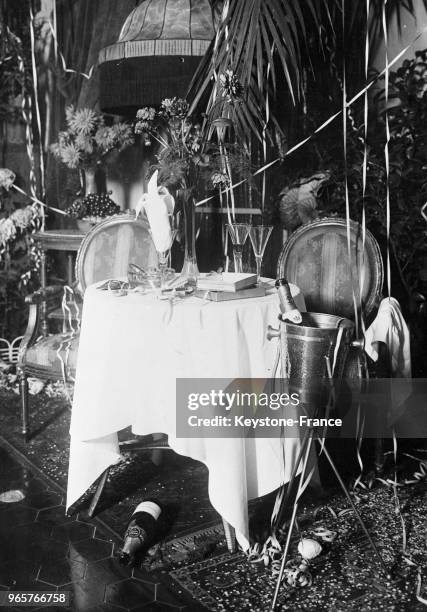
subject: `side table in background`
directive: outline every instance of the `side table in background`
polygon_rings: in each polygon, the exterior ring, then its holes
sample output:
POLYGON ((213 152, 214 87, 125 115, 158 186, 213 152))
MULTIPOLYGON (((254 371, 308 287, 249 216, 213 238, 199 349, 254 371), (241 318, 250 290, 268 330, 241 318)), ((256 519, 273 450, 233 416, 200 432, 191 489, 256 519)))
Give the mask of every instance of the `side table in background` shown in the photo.
MULTIPOLYGON (((40 270, 41 278, 41 289, 46 288, 47 284, 46 259, 46 253, 50 250, 67 252, 67 282, 70 287, 74 279, 74 264, 75 256, 85 235, 85 233, 77 229, 57 229, 53 230, 40 231, 34 234, 34 238, 36 245, 41 249, 41 266, 40 270)), ((48 331, 46 311, 46 304, 43 303, 41 313, 41 330, 43 335, 46 336, 48 331)))

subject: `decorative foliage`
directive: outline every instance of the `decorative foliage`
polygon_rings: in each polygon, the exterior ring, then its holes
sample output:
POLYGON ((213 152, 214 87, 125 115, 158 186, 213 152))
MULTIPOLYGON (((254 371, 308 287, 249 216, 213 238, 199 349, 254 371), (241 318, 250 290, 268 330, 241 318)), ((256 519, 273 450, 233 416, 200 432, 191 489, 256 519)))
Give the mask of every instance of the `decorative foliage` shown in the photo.
POLYGON ((89 108, 77 109, 70 105, 66 110, 66 116, 67 130, 59 132, 57 143, 52 145, 51 149, 55 156, 71 169, 94 167, 101 164, 108 153, 114 150, 120 151, 133 144, 134 140, 131 126, 125 123, 117 123, 110 126, 106 126, 104 116, 89 108))
MULTIPOLYGON (((311 147, 305 147, 291 157, 283 167, 282 181, 285 186, 281 193, 282 201, 276 201, 276 213, 280 215, 285 226, 292 229, 309 220, 311 214, 345 216, 345 197, 344 178, 347 171, 351 217, 360 222, 365 205, 366 224, 380 242, 381 246, 385 248, 387 237, 386 210, 386 173, 384 151, 386 132, 384 120, 384 93, 380 92, 370 103, 367 168, 367 182, 364 202, 362 196, 364 143, 363 109, 359 107, 349 111, 347 139, 347 160, 343 155, 343 136, 334 124, 317 136, 311 147), (317 209, 311 211, 311 206, 301 208, 298 202, 289 202, 289 195, 297 195, 294 190, 305 184, 307 175, 327 172, 329 179, 323 183, 318 199, 317 209)), ((420 289, 420 274, 427 256, 427 239, 425 222, 420 213, 421 206, 427 201, 427 137, 424 127, 427 120, 427 97, 425 82, 427 59, 427 51, 419 51, 413 60, 406 60, 398 70, 390 73, 390 96, 388 110, 390 135, 389 150, 390 168, 389 177, 391 218, 390 247, 394 280, 410 295, 413 290, 420 289)), ((308 119, 307 132, 311 132, 321 123, 324 109, 318 106, 317 86, 313 83, 308 91, 308 119)))
POLYGON ((16 178, 16 176, 14 172, 6 168, 0 168, 0 188, 4 188, 7 192, 11 188, 16 178))
POLYGON ((4 2, 4 7, 0 7, 0 121, 13 120, 21 116, 20 100, 25 93, 32 92, 31 64, 29 60, 30 48, 30 37, 28 24, 23 15, 28 9, 25 2, 20 3, 10 3, 10 7, 4 2), (13 23, 14 27, 12 32, 9 26, 13 23))
MULTIPOLYGON (((364 82, 364 54, 359 51, 363 48, 366 29, 366 0, 354 0, 343 3, 326 0, 232 0, 213 0, 213 5, 222 11, 214 43, 199 65, 190 87, 191 114, 208 95, 206 111, 211 119, 217 116, 232 116, 237 130, 244 141, 254 134, 261 143, 265 135, 273 143, 282 139, 288 112, 299 113, 304 105, 307 77, 316 77, 318 86, 332 95, 332 88, 338 85, 331 79, 326 85, 318 68, 321 63, 326 74, 331 62, 345 62, 347 58, 351 64, 351 87, 359 88, 364 82), (236 83, 233 94, 245 103, 241 103, 223 94, 233 88, 232 81, 236 83), (344 20, 345 32, 341 32, 344 20)), ((382 36, 382 12, 385 0, 371 0, 370 39, 372 52, 376 49, 382 36)), ((406 12, 414 13, 415 0, 388 0, 385 11, 387 23, 395 16, 400 27, 401 15, 406 12)), ((422 5, 427 6, 427 0, 422 0, 422 5)))
POLYGON ((38 216, 33 206, 29 205, 25 207, 15 210, 9 217, 0 219, 0 253, 3 251, 7 244, 15 239, 24 231, 36 228, 38 216))
MULTIPOLYGON (((153 140, 157 141, 161 147, 157 157, 157 163, 153 168, 159 170, 159 183, 169 188, 178 189, 199 188, 222 188, 230 183, 230 174, 225 164, 224 149, 213 140, 209 140, 205 137, 200 123, 193 122, 188 115, 189 106, 186 100, 177 98, 163 100, 159 111, 146 107, 138 110, 136 117, 135 132, 143 135, 144 143, 149 146, 153 140)), ((249 166, 244 154, 233 145, 227 145, 227 160, 231 168, 240 176, 248 173, 249 166)))
POLYGON ((37 226, 38 212, 34 205, 29 205, 23 208, 14 209, 13 205, 10 201, 9 191, 15 180, 16 176, 14 172, 6 168, 0 168, 0 256, 4 253, 6 248, 11 242, 20 237, 28 230, 32 230, 37 226))
POLYGON ((40 215, 37 206, 31 205, 16 209, 11 199, 9 191, 15 179, 15 175, 10 169, 0 169, 0 336, 7 332, 12 337, 22 333, 26 315, 24 304, 25 295, 29 289, 30 282, 38 262, 38 254, 32 239, 32 233, 40 227, 40 215))
POLYGON ((299 179, 293 184, 284 188, 279 195, 280 199, 279 206, 280 217, 283 225, 287 230, 294 230, 300 225, 308 222, 318 217, 317 202, 317 196, 324 183, 329 180, 330 176, 329 172, 325 172, 316 174, 308 178, 303 178, 299 179))

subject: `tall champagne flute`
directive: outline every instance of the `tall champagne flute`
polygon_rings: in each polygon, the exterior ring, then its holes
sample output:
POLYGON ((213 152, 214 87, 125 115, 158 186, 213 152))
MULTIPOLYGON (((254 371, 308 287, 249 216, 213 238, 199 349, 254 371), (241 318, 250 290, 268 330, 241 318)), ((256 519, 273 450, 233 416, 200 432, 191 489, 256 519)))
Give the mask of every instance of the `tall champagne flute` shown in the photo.
POLYGON ((168 275, 170 271, 169 267, 170 263, 171 250, 172 246, 177 234, 178 229, 171 229, 171 238, 169 246, 166 250, 162 251, 157 251, 158 259, 158 266, 160 274, 160 283, 161 289, 165 289, 168 285, 169 280, 168 275))
POLYGON ((273 227, 264 225, 259 225, 255 226, 250 227, 249 235, 252 245, 256 261, 257 275, 257 284, 260 284, 262 262, 266 246, 270 237, 273 227))
POLYGON ((250 229, 250 225, 243 223, 231 223, 226 226, 228 230, 232 243, 233 247, 233 252, 235 272, 243 273, 242 259, 243 247, 247 238, 250 229))

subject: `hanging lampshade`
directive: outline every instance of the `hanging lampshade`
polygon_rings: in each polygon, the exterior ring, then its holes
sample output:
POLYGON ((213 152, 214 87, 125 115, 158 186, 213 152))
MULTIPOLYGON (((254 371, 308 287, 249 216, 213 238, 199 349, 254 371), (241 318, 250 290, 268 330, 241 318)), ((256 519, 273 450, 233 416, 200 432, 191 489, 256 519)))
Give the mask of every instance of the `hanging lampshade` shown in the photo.
POLYGON ((102 49, 99 56, 100 74, 100 106, 103 111, 124 114, 146 105, 158 105, 165 97, 184 97, 190 80, 202 57, 208 48, 214 35, 214 13, 208 0, 145 0, 132 11, 124 23, 117 42, 102 49))

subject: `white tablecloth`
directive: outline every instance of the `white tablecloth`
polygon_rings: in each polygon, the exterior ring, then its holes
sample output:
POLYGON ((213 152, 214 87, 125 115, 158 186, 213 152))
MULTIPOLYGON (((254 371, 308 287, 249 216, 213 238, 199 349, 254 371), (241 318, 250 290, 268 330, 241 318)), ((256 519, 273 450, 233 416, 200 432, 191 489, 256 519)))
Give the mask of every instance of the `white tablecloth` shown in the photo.
MULTIPOLYGON (((278 302, 276 291, 272 287, 266 297, 215 303, 192 297, 171 304, 153 295, 130 294, 121 298, 92 286, 85 292, 71 423, 71 437, 67 500, 67 508, 73 504, 108 466, 120 460, 120 456, 116 432, 131 425, 134 433, 141 435, 159 432, 167 434, 170 446, 177 452, 205 463, 209 470, 209 496, 212 504, 225 520, 235 527, 238 540, 245 549, 248 544, 248 525, 247 500, 269 493, 288 480, 300 445, 297 439, 238 439, 176 439, 176 378, 271 378, 277 347, 277 339, 270 342, 265 338, 268 324, 277 326, 278 302)), ((305 310, 304 301, 297 287, 292 287, 299 309, 305 310)))

